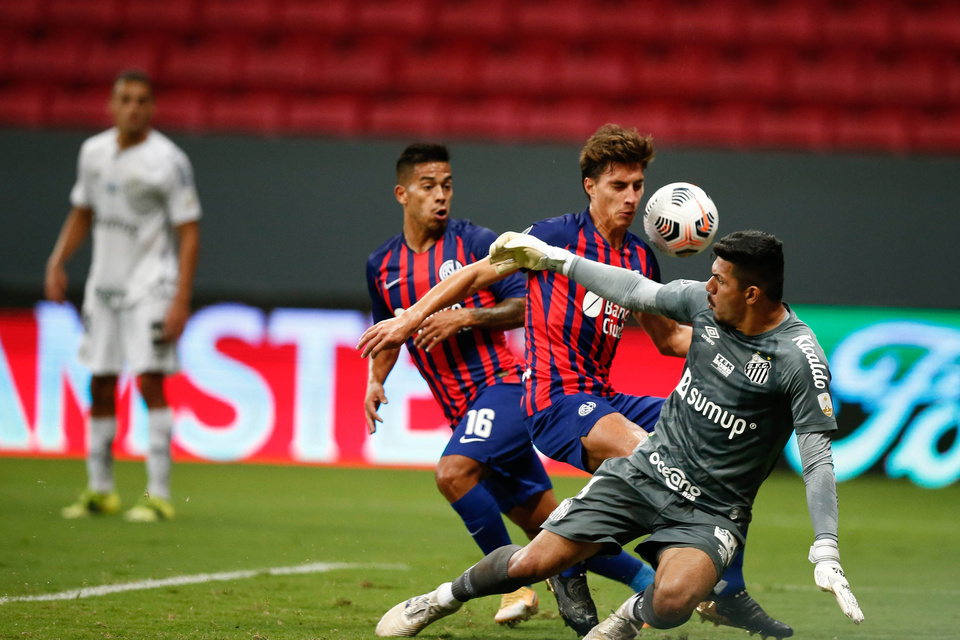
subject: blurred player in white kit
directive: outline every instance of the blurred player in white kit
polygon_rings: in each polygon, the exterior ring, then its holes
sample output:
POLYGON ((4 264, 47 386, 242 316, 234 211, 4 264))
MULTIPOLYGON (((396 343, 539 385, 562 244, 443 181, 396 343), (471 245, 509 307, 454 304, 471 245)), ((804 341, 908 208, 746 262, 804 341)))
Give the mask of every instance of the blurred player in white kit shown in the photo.
POLYGON ((91 233, 93 240, 92 260, 85 290, 82 314, 84 330, 78 360, 91 370, 91 407, 88 427, 87 486, 76 502, 62 509, 64 518, 77 518, 97 514, 109 515, 120 512, 120 500, 114 486, 112 447, 116 431, 116 386, 123 365, 136 379, 148 410, 147 486, 145 494, 124 516, 129 521, 151 522, 173 518, 170 491, 172 413, 164 392, 164 378, 178 370, 176 343, 190 314, 190 302, 198 255, 200 206, 188 157, 170 139, 150 127, 155 107, 152 82, 146 74, 134 70, 122 72, 115 81, 109 103, 115 127, 88 138, 80 149, 77 180, 69 196, 72 206, 46 265, 45 297, 63 303, 68 286, 64 265, 91 233))

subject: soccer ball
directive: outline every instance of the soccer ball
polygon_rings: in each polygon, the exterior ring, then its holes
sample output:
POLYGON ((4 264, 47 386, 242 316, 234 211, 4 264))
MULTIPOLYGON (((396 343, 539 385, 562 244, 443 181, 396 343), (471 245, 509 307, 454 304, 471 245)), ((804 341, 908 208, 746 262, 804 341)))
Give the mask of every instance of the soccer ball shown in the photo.
POLYGON ((644 229, 652 244, 661 251, 673 257, 685 257, 699 253, 710 245, 716 233, 719 222, 718 212, 715 204, 702 189, 690 183, 677 182, 663 186, 653 194, 646 205, 644 217, 644 229))

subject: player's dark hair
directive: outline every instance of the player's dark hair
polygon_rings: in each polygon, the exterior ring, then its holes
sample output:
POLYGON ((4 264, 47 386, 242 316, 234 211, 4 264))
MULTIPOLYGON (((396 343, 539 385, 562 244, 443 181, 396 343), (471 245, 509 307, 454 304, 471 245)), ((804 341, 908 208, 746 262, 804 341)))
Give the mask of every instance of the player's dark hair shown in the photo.
POLYGON ((113 84, 114 90, 120 83, 131 82, 143 83, 148 88, 150 96, 153 97, 154 90, 152 81, 149 75, 144 71, 137 69, 127 69, 120 72, 117 76, 113 84))
POLYGON ((713 255, 732 263, 734 275, 739 282, 742 289, 755 285, 774 303, 782 302, 784 277, 784 258, 782 242, 772 235, 761 231, 749 230, 733 232, 714 242, 713 247, 713 255))
POLYGON ((652 136, 640 134, 636 129, 625 129, 615 124, 607 124, 600 127, 587 141, 580 153, 580 164, 582 179, 590 178, 595 180, 607 170, 611 164, 639 164, 645 170, 654 157, 655 153, 652 136))
POLYGON ((445 145, 433 143, 413 143, 406 147, 398 158, 396 165, 397 184, 402 184, 418 164, 433 162, 442 162, 449 163, 450 159, 449 151, 445 145))

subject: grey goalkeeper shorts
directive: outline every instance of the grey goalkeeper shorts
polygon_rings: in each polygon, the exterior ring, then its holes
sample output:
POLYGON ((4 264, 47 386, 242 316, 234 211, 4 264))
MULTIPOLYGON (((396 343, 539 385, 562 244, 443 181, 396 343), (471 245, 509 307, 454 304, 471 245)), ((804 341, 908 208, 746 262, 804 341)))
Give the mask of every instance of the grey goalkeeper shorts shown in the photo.
POLYGON ((690 547, 700 549, 713 560, 719 579, 735 556, 743 541, 743 536, 736 523, 722 516, 712 514, 697 508, 692 503, 645 474, 624 458, 612 458, 602 464, 587 484, 575 497, 565 499, 549 516, 542 528, 570 540, 603 544, 602 555, 616 555, 623 546, 644 535, 650 534, 635 550, 653 566, 657 567, 660 551, 671 547, 690 547))

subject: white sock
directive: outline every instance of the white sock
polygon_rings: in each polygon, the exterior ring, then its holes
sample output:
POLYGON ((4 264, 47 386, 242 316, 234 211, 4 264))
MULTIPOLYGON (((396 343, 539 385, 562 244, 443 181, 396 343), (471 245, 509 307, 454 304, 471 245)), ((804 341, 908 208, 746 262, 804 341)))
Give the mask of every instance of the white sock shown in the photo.
POLYGON ((445 582, 437 588, 437 599, 439 604, 443 607, 446 607, 457 601, 452 594, 452 582, 445 582))
POLYGON ((625 603, 627 605, 625 608, 629 618, 635 622, 643 622, 643 620, 638 618, 635 612, 637 603, 643 596, 643 592, 633 594, 625 603))
POLYGON ((88 424, 88 450, 86 460, 86 464, 88 475, 88 486, 93 492, 106 493, 112 491, 114 487, 112 446, 116 432, 116 416, 107 417, 90 417, 88 424))
POLYGON ((148 438, 149 446, 146 463, 148 480, 147 493, 153 497, 158 497, 166 500, 170 500, 170 479, 172 462, 170 450, 170 445, 173 422, 173 412, 168 406, 164 408, 148 410, 148 438))

